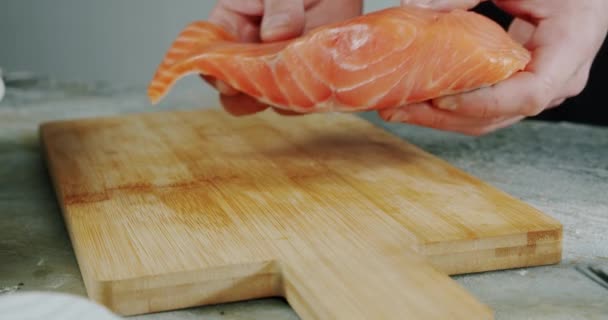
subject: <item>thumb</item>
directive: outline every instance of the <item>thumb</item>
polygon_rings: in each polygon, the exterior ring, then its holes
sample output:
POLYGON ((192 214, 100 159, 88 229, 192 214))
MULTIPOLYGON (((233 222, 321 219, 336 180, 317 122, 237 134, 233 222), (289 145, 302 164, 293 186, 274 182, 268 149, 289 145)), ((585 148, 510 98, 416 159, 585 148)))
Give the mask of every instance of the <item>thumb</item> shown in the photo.
POLYGON ((304 0, 264 0, 264 15, 262 21, 260 33, 262 41, 278 41, 296 37, 302 34, 305 24, 305 13, 304 0))
POLYGON ((473 8, 481 2, 488 1, 486 0, 401 0, 401 6, 412 6, 424 8, 428 8, 436 10, 444 10, 463 9, 467 10, 473 8))

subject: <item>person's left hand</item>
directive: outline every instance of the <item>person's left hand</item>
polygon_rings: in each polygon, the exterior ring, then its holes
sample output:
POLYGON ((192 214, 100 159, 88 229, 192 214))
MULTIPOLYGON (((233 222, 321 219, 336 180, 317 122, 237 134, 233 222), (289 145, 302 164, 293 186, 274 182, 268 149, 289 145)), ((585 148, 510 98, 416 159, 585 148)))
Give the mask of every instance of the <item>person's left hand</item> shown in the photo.
MULTIPOLYGON (((363 0, 219 0, 209 16, 209 21, 221 27, 235 36, 240 42, 257 43, 263 43, 294 39, 317 27, 330 23, 340 21, 360 15, 363 9, 363 0)), ((270 106, 232 88, 225 83, 209 77, 203 76, 205 80, 220 92, 220 101, 225 110, 236 116, 250 115, 270 108, 270 106)), ((272 107, 275 112, 285 115, 298 115, 294 112, 272 107)))
MULTIPOLYGON (((608 32, 608 0, 493 0, 497 6, 516 17, 509 29, 510 35, 532 52, 532 60, 525 70, 493 86, 465 93, 440 98, 423 103, 379 111, 379 115, 386 121, 412 124, 442 130, 478 136, 509 126, 527 117, 536 115, 546 109, 558 106, 566 99, 580 94, 586 86, 591 66, 608 32)), ((402 0, 402 5, 417 5, 442 10, 457 8, 470 9, 484 0, 402 0)))

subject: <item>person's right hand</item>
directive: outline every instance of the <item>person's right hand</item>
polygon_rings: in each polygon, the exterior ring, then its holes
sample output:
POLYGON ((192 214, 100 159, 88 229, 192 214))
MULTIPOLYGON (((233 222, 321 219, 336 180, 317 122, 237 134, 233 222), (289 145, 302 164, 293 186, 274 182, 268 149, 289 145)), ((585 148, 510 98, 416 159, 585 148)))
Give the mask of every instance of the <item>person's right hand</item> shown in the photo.
MULTIPOLYGON (((525 69, 494 85, 459 94, 449 95, 418 104, 379 111, 380 116, 387 121, 412 124, 441 130, 450 131, 476 136, 484 135, 512 125, 528 117, 535 116, 547 109, 557 107, 567 99, 578 95, 585 89, 593 63, 608 33, 608 0, 492 0, 496 6, 515 18, 508 29, 509 34, 531 52, 532 59, 525 69)), ((412 5, 444 11, 448 11, 456 8, 469 9, 486 0, 401 0, 403 5, 412 5)))
MULTIPOLYGON (((222 27, 228 32, 236 36, 239 41, 252 43, 271 42, 292 39, 302 35, 314 28, 330 23, 341 21, 360 15, 363 9, 363 0, 219 0, 210 15, 208 21, 222 27)), ((237 116, 252 114, 266 109, 270 106, 261 103, 249 96, 239 92, 224 83, 211 78, 205 77, 204 79, 214 86, 220 93, 220 100, 224 108, 230 113, 237 116)), ((293 113, 274 108, 278 112, 284 114, 291 114, 293 113)))

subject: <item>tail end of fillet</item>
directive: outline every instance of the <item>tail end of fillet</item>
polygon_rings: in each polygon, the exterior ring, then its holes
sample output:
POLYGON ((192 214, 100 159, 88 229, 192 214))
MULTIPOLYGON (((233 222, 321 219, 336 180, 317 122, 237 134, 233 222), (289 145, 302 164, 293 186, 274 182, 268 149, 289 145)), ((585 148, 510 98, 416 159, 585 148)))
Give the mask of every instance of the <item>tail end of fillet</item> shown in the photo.
POLYGON ((197 21, 191 23, 185 27, 171 45, 157 69, 148 87, 147 93, 150 103, 154 105, 158 104, 167 94, 173 85, 178 79, 195 70, 189 70, 192 58, 200 55, 208 48, 217 42, 228 41, 236 41, 235 37, 217 25, 206 21, 197 21))

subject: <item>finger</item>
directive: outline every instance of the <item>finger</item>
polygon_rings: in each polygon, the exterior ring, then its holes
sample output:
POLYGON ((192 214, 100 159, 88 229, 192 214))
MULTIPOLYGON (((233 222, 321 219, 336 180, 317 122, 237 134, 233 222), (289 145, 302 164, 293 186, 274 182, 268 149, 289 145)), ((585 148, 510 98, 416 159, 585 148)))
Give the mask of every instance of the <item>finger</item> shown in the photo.
POLYGON ((545 0, 493 0, 493 2, 497 7, 513 16, 515 16, 533 23, 535 23, 548 18, 553 17, 557 14, 561 14, 565 13, 569 15, 575 10, 589 6, 583 5, 578 1, 562 0, 547 1, 545 0))
POLYGON ((379 116, 386 121, 390 122, 407 123, 416 125, 440 130, 457 132, 469 135, 479 135, 485 133, 480 130, 484 128, 491 128, 495 125, 504 122, 506 118, 484 119, 468 117, 463 116, 435 108, 428 103, 419 103, 397 108, 378 110, 379 116))
POLYGON ((531 116, 536 115, 546 108, 551 101, 562 94, 564 87, 580 68, 584 66, 585 60, 578 51, 580 48, 567 38, 554 42, 542 43, 535 48, 535 37, 539 37, 536 33, 529 44, 533 51, 532 61, 527 67, 526 71, 520 72, 508 79, 493 86, 462 94, 443 97, 433 100, 433 106, 442 109, 451 110, 465 116, 488 118, 503 116, 515 116, 520 115, 531 116))
POLYGON ((224 82, 215 78, 205 75, 200 75, 201 78, 205 81, 212 86, 223 95, 233 95, 240 94, 238 93, 240 92, 228 85, 224 82))
POLYGON ((479 118, 493 118, 502 116, 531 115, 542 109, 548 102, 552 95, 551 87, 538 77, 539 76, 531 72, 523 72, 513 76, 513 77, 493 86, 476 90, 466 93, 442 97, 432 100, 432 105, 439 109, 452 111, 463 116, 479 118))
POLYGON ((548 108, 546 109, 554 108, 559 106, 564 103, 566 99, 562 98, 559 98, 555 99, 550 103, 548 108))
POLYGON ((512 115, 534 116, 563 99, 579 93, 585 87, 588 74, 589 57, 596 54, 604 34, 593 25, 596 21, 585 12, 576 12, 576 10, 550 18, 543 19, 548 13, 526 7, 526 2, 504 0, 500 2, 502 8, 525 19, 538 22, 535 31, 530 34, 530 26, 517 21, 509 31, 521 41, 525 36, 529 36, 524 45, 533 53, 532 61, 525 70, 491 87, 477 90, 467 93, 434 99, 432 104, 439 108, 451 110, 463 115, 482 118, 512 115), (577 30, 589 30, 586 35, 577 30))
POLYGON ((535 26, 528 22, 524 20, 519 18, 515 18, 510 25, 508 32, 511 37, 517 42, 521 44, 524 44, 529 42, 535 30, 535 26))
POLYGON ((511 126, 519 122, 525 118, 525 116, 516 116, 511 118, 510 118, 494 123, 488 124, 488 125, 472 129, 473 135, 479 136, 491 133, 511 126))
MULTIPOLYGON (((323 2, 320 1, 322 0, 304 0, 304 7, 307 11, 310 8, 315 7, 323 2)), ((337 2, 335 1, 329 1, 332 2, 337 2)), ((326 2, 328 1, 323 1, 326 2)), ((355 5, 357 4, 352 4, 355 5)))
MULTIPOLYGON (((262 16, 264 13, 264 0, 223 0, 219 2, 223 7, 232 11, 240 13, 244 15, 253 16, 262 16)), ((307 9, 315 6, 322 2, 319 0, 303 0, 304 8, 307 9)))
POLYGON ((552 100, 549 104, 547 108, 548 109, 557 107, 564 103, 567 99, 580 94, 585 88, 589 78, 589 75, 593 60, 586 63, 570 80, 560 96, 552 100))
POLYGON ((476 6, 480 3, 487 0, 401 0, 401 6, 413 6, 425 8, 429 8, 437 10, 467 9, 470 9, 476 6))
POLYGON ((243 15, 254 16, 259 16, 263 15, 264 9, 264 5, 263 0, 222 0, 218 2, 218 6, 219 5, 226 9, 243 15))
POLYGON ((579 95, 586 88, 589 78, 592 65, 594 60, 590 60, 583 65, 570 80, 567 85, 567 87, 563 91, 562 98, 568 98, 579 95))
POLYGON ((331 22, 343 21, 360 15, 363 13, 363 1, 343 0, 333 0, 329 1, 317 1, 306 7, 306 18, 305 33, 313 29, 331 22))
POLYGON ((261 40, 266 42, 283 40, 293 38, 301 35, 305 25, 305 5, 304 0, 264 0, 264 15, 261 26, 261 40))
POLYGON ((304 115, 303 113, 299 113, 291 110, 282 109, 280 108, 272 107, 272 108, 276 113, 287 116, 299 116, 304 115))
MULTIPOLYGON (((249 16, 245 13, 233 10, 227 4, 235 1, 221 1, 213 8, 209 16, 208 21, 221 27, 230 33, 236 36, 239 41, 246 42, 259 42, 259 27, 257 22, 255 16, 249 16)), ((252 2, 257 2, 262 0, 257 0, 252 2)))
POLYGON ((240 93, 240 94, 228 96, 229 95, 220 95, 220 101, 226 111, 235 116, 239 116, 250 115, 259 112, 263 111, 269 107, 268 105, 264 104, 253 98, 247 95, 240 93))

